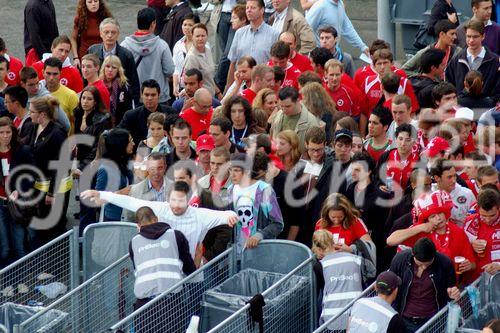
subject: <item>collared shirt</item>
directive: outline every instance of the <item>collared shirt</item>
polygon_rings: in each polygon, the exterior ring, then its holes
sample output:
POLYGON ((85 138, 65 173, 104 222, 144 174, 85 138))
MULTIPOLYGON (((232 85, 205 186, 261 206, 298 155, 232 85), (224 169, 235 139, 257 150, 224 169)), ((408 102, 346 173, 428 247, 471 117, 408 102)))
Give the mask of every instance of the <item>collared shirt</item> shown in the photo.
POLYGON ((104 59, 109 56, 112 55, 116 55, 116 43, 112 50, 108 52, 107 50, 106 52, 104 45, 103 46, 103 59, 104 59))
POLYGON ((164 188, 165 184, 164 182, 158 192, 153 186, 150 180, 148 180, 148 187, 151 192, 154 196, 154 200, 153 201, 165 202, 166 200, 164 188))
POLYGON ((483 46, 481 50, 481 51, 478 55, 474 57, 470 52, 468 48, 467 49, 467 59, 468 63, 472 70, 478 70, 484 58, 486 53, 486 50, 483 46))
POLYGON ((288 7, 287 7, 280 13, 276 12, 275 15, 275 19, 272 26, 275 29, 279 32, 280 32, 280 34, 283 29, 283 27, 288 10, 288 7))
POLYGON ((254 30, 250 24, 237 30, 234 37, 228 56, 228 59, 232 62, 237 62, 242 57, 248 55, 253 57, 258 64, 266 63, 270 57, 270 50, 273 43, 277 41, 279 36, 279 32, 264 22, 255 30, 254 30))

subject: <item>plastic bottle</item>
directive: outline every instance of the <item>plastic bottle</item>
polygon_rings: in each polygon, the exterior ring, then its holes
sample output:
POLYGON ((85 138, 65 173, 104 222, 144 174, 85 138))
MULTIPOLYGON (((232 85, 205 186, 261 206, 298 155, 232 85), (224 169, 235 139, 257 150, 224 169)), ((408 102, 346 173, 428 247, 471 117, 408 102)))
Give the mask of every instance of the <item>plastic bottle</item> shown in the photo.
POLYGON ((198 333, 198 330, 200 318, 199 316, 192 316, 190 322, 190 323, 186 331, 186 333, 198 333))
POLYGON ((35 287, 35 291, 39 292, 46 296, 48 298, 53 299, 57 297, 58 295, 66 293, 67 289, 66 285, 60 282, 54 282, 47 285, 43 285, 37 286, 35 287))
POLYGON ((393 190, 393 177, 391 176, 387 176, 386 179, 386 186, 388 190, 392 192, 393 190))
POLYGON ((44 304, 44 303, 33 300, 29 300, 28 302, 27 300, 27 305, 30 306, 43 306, 44 304))

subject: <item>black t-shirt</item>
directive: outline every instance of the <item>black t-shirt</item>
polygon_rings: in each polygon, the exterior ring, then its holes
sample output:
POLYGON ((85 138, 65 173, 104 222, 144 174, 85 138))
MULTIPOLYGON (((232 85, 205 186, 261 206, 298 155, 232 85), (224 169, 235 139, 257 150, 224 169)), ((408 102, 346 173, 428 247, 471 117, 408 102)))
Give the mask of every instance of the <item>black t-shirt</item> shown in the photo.
POLYGON ((407 333, 408 331, 404 321, 400 314, 395 314, 397 315, 393 316, 388 326, 387 333, 407 333))

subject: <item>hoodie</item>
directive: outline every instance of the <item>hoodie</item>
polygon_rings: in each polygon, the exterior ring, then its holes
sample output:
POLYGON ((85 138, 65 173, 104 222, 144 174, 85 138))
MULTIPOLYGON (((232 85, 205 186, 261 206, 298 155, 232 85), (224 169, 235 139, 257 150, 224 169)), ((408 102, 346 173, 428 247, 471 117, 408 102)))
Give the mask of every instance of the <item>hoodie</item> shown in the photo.
MULTIPOLYGON (((188 242, 186 238, 183 233, 177 230, 174 230, 177 244, 178 248, 179 258, 183 265, 182 270, 184 274, 188 275, 195 271, 196 269, 194 262, 190 254, 188 242)), ((171 229, 170 224, 159 222, 141 227, 139 234, 144 237, 148 239, 155 240, 162 236, 167 230, 171 229)), ((135 269, 134 254, 132 248, 132 241, 129 244, 129 251, 130 257, 133 263, 135 269)))
POLYGON ((174 71, 174 65, 171 52, 167 43, 158 36, 151 34, 143 35, 135 34, 125 38, 121 46, 131 51, 134 57, 134 62, 138 63, 137 70, 138 76, 141 83, 149 79, 153 79, 157 81, 160 86, 160 102, 167 102, 169 99, 169 79, 174 71))
MULTIPOLYGON (((67 133, 69 130, 71 125, 69 120, 66 114, 60 106, 56 108, 55 116, 55 120, 67 133)), ((40 81, 39 86, 38 93, 32 96, 28 99, 28 103, 25 109, 29 109, 29 102, 34 98, 42 97, 48 95, 50 95, 50 93, 45 86, 43 81, 40 81)))
POLYGON ((434 108, 434 103, 432 95, 432 89, 441 81, 431 79, 431 78, 422 75, 418 75, 412 77, 409 79, 412 85, 420 107, 423 108, 434 108))

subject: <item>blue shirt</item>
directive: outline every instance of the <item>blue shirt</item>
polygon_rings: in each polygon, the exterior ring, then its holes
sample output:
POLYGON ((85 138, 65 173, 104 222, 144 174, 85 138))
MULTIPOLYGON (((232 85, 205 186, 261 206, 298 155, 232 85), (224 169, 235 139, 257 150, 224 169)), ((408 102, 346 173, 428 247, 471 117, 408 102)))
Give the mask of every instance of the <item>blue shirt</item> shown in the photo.
POLYGON ((366 45, 362 40, 355 29, 347 15, 342 1, 340 0, 337 3, 332 0, 320 0, 314 4, 306 14, 305 18, 314 31, 317 45, 319 46, 319 37, 317 31, 321 26, 332 26, 337 30, 340 37, 345 39, 352 45, 362 51, 368 47, 366 45))
POLYGON ((234 37, 228 56, 228 59, 233 63, 239 61, 237 60, 244 56, 251 56, 256 60, 257 64, 262 64, 267 62, 270 58, 270 51, 271 47, 278 39, 280 32, 276 30, 264 22, 255 30, 252 28, 250 24, 237 30, 234 37))

